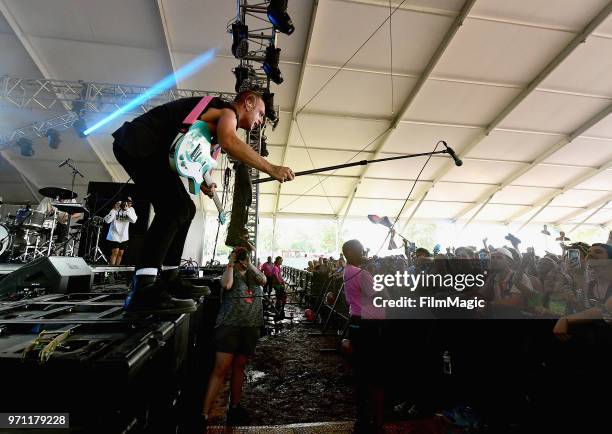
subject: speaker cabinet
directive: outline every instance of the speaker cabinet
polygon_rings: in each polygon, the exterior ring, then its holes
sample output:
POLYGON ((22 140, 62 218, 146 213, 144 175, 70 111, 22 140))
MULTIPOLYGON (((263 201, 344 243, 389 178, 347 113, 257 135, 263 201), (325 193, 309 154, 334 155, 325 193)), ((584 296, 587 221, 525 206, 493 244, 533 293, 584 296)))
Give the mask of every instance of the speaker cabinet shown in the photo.
POLYGON ((0 296, 14 292, 27 287, 42 287, 46 288, 51 292, 60 293, 89 292, 92 287, 94 275, 91 269, 83 259, 79 257, 73 257, 51 256, 36 259, 9 274, 0 281, 0 296))

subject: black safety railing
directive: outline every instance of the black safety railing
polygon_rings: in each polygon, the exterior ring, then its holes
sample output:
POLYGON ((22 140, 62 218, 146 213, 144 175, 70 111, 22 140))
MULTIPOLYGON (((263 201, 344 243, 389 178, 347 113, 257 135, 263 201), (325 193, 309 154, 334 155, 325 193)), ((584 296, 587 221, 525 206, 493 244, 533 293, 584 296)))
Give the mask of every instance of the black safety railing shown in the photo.
POLYGON ((309 335, 315 336, 335 335, 342 339, 346 333, 349 321, 349 310, 344 293, 344 288, 342 276, 331 276, 327 273, 314 272, 283 266, 282 269, 283 277, 290 289, 288 295, 290 300, 306 309, 310 309, 313 315, 309 322, 320 326, 320 331, 309 335))

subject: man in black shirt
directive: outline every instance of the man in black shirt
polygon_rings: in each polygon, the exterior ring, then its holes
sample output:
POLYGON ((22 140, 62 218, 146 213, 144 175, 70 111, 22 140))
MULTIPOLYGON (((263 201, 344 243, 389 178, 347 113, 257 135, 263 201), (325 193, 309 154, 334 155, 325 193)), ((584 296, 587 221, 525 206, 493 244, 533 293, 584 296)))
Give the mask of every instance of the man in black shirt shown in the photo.
MULTIPOLYGON (((195 108, 201 97, 180 99, 157 107, 129 122, 113 133, 115 139, 113 149, 117 160, 131 177, 139 191, 140 197, 150 200, 155 210, 155 216, 145 237, 141 259, 137 265, 131 291, 125 305, 126 311, 144 313, 150 312, 185 313, 195 311, 194 300, 173 298, 182 293, 186 298, 201 295, 204 289, 182 282, 178 277, 178 268, 188 231, 196 209, 178 174, 171 169, 169 161, 170 146, 188 114, 195 108), (161 282, 155 283, 157 273, 163 264, 165 269, 161 274, 161 282)), ((294 176, 290 168, 270 164, 236 135, 237 128, 249 130, 265 122, 265 105, 260 95, 252 91, 245 91, 238 94, 232 104, 215 97, 197 118, 207 123, 214 143, 218 143, 227 154, 245 165, 266 173, 280 182, 292 180, 294 176)), ((212 195, 214 187, 207 194, 212 195)))

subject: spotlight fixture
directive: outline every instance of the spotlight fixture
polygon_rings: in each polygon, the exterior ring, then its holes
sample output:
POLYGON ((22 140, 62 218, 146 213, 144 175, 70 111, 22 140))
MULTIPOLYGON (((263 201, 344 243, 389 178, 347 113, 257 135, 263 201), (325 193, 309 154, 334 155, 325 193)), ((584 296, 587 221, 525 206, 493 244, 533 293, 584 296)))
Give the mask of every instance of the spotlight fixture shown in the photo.
POLYGON ((284 81, 281 72, 279 68, 279 64, 280 54, 281 49, 277 48, 273 45, 271 45, 266 48, 266 54, 265 59, 263 64, 263 68, 267 76, 275 83, 279 85, 284 81))
POLYGON ((285 34, 290 35, 294 32, 295 28, 290 17, 287 12, 287 6, 288 0, 271 0, 268 6, 267 11, 267 15, 269 20, 278 31, 285 34))
POLYGON ((87 130, 87 126, 85 121, 83 118, 79 118, 73 123, 73 127, 77 135, 81 138, 85 138, 86 136, 85 131, 87 130))
POLYGON ((54 129, 51 129, 47 130, 46 135, 48 142, 49 147, 53 149, 58 149, 61 142, 60 136, 58 131, 54 129))
POLYGON ((237 93, 241 91, 249 88, 250 79, 252 74, 250 68, 245 66, 237 66, 233 71, 236 78, 235 90, 237 93))
POLYGON ((236 58, 241 59, 248 55, 248 26, 240 22, 236 22, 232 24, 232 30, 233 40, 231 49, 232 53, 236 58))
POLYGON ((20 147, 20 151, 22 156, 29 157, 34 156, 35 152, 33 149, 33 145, 32 141, 26 138, 22 137, 22 138, 18 139, 16 143, 20 147))
POLYGON ((274 93, 272 93, 267 89, 263 92, 262 96, 265 106, 266 116, 271 122, 275 122, 277 119, 277 114, 274 108, 274 93))

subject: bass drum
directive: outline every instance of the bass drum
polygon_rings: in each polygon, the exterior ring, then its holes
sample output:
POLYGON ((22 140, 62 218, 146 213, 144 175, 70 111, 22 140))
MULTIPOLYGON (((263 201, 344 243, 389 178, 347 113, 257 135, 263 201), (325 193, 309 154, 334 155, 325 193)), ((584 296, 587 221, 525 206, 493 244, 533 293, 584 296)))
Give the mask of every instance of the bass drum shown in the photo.
POLYGON ((12 234, 9 227, 6 224, 0 223, 0 259, 4 259, 10 252, 12 244, 12 234))

